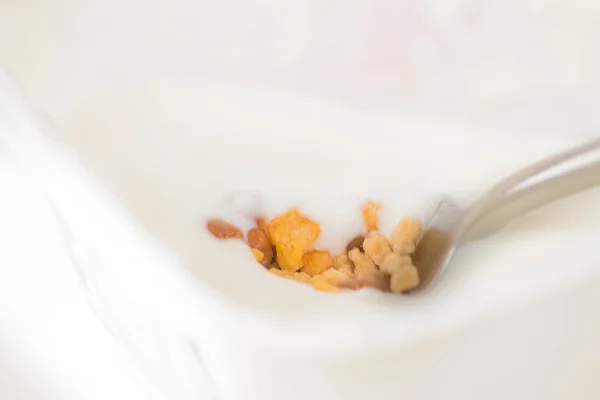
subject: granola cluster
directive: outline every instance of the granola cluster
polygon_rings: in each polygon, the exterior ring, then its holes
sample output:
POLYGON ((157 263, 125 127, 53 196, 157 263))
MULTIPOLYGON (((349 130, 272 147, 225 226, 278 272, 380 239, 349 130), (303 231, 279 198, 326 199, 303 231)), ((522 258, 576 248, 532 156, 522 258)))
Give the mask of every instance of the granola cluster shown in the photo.
MULTIPOLYGON (((412 218, 403 218, 396 226, 389 238, 379 232, 379 212, 382 206, 370 200, 362 209, 365 232, 358 235, 348 243, 344 253, 333 255, 325 249, 315 249, 314 244, 320 236, 321 228, 319 224, 305 216, 297 209, 292 209, 270 221, 260 218, 255 218, 256 226, 249 230, 245 236, 248 245, 257 262, 274 274, 289 279, 308 284, 321 291, 336 292, 346 289, 355 290, 366 287, 376 288, 385 292, 402 293, 414 288, 420 283, 417 268, 413 265, 412 257, 422 234, 422 225, 419 220, 412 218)), ((244 234, 240 229, 222 220, 212 219, 207 222, 207 230, 218 239, 244 239, 244 234)))

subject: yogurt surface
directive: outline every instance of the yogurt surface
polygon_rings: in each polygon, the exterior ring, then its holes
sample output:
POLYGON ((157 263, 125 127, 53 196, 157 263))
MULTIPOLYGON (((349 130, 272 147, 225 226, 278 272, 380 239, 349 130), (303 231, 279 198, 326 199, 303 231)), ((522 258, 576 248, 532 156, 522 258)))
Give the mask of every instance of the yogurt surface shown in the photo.
MULTIPOLYGON (((216 241, 203 227, 207 218, 220 216, 245 229, 250 226, 249 212, 257 210, 271 217, 295 206, 321 224, 322 234, 317 246, 337 252, 361 229, 360 206, 369 198, 382 203, 382 231, 388 235, 399 218, 408 215, 426 220, 442 197, 448 197, 465 206, 498 180, 521 167, 581 142, 578 137, 528 135, 523 132, 486 132, 418 116, 388 115, 349 110, 311 98, 290 98, 249 88, 242 90, 231 87, 169 82, 126 88, 99 96, 78 108, 61 126, 60 140, 71 145, 132 214, 136 221, 181 259, 202 285, 252 328, 268 345, 299 353, 317 345, 333 350, 362 352, 359 342, 382 347, 445 329, 535 297, 554 288, 574 284, 584 276, 597 275, 600 254, 594 254, 595 239, 600 231, 600 216, 594 212, 600 193, 596 189, 537 211, 513 223, 499 234, 461 249, 437 291, 429 296, 401 297, 366 290, 336 294, 320 293, 308 286, 278 278, 257 266, 244 243, 216 241), (291 350, 289 341, 298 342, 291 350)), ((144 273, 144 266, 131 265, 144 273)))

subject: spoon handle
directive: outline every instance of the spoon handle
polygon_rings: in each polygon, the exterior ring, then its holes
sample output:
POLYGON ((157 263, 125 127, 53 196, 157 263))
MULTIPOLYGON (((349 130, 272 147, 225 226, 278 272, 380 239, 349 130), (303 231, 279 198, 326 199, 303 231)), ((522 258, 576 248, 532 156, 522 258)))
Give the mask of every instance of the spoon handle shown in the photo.
POLYGON ((488 194, 469 211, 471 219, 470 228, 460 237, 462 243, 478 238, 486 236, 505 226, 509 222, 537 208, 592 188, 600 184, 600 140, 596 140, 582 146, 559 154, 544 160, 514 174, 494 187, 488 194), (563 171, 548 177, 555 170, 563 171))

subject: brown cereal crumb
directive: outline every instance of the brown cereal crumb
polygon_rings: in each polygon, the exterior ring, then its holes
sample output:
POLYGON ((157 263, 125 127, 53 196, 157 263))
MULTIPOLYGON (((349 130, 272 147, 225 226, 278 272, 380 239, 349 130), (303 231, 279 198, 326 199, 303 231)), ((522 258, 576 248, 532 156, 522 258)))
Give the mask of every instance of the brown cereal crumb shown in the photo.
POLYGON ((380 266, 391 252, 390 241, 382 234, 377 233, 369 236, 364 240, 363 246, 365 254, 371 258, 376 265, 380 266))
POLYGON ((389 276, 378 271, 368 275, 363 278, 363 287, 369 287, 373 288, 378 289, 385 292, 390 292, 390 278, 389 276))
POLYGON ((255 248, 251 248, 251 250, 256 259, 259 263, 263 263, 261 262, 264 261, 264 253, 261 251, 255 248))
POLYGON ((350 273, 352 273, 354 269, 354 265, 350 260, 347 254, 342 254, 335 256, 333 259, 333 267, 341 271, 347 271, 350 273))
POLYGON ((241 230, 235 226, 223 220, 219 219, 211 219, 207 221, 206 226, 209 232, 215 237, 219 239, 243 239, 243 234, 241 230))
POLYGON ((268 223, 265 218, 261 217, 262 216, 258 216, 254 218, 256 226, 266 231, 268 228, 268 223))
POLYGON ((268 233, 276 249, 276 257, 281 269, 295 272, 302 268, 303 263, 302 259, 304 254, 317 239, 320 234, 320 225, 304 216, 297 209, 293 209, 272 220, 268 229, 268 233))
POLYGON ((422 225, 419 220, 412 218, 403 218, 394 229, 391 236, 392 247, 395 252, 402 254, 410 254, 414 253, 417 244, 422 232, 422 225))
POLYGON ((356 278, 352 278, 354 279, 343 280, 336 283, 336 286, 343 289, 356 290, 363 288, 362 279, 356 278))
POLYGON ((410 256, 399 254, 400 253, 391 252, 385 259, 383 263, 379 267, 380 271, 390 275, 394 273, 400 269, 406 267, 413 266, 412 260, 410 256))
POLYGON ((315 250, 304 254, 302 259, 303 265, 301 271, 306 273, 311 276, 319 275, 324 272, 328 269, 333 265, 333 260, 329 252, 320 250, 315 250))
POLYGON ((249 230, 247 234, 247 240, 250 247, 259 250, 263 253, 263 258, 261 264, 266 267, 270 266, 273 259, 273 248, 271 243, 265 230, 259 227, 256 227, 249 230))
POLYGON ((381 208, 381 205, 372 201, 368 201, 363 208, 362 211, 364 223, 367 231, 379 231, 379 212, 381 208))
POLYGON ((417 269, 413 265, 408 267, 402 268, 395 272, 391 275, 390 286, 392 293, 401 293, 414 288, 418 286, 420 281, 419 280, 418 273, 417 269))
POLYGON ((363 243, 365 239, 365 235, 359 235, 355 237, 347 244, 346 249, 347 252, 355 248, 359 248, 359 250, 363 251, 363 243))
POLYGON ((348 256, 355 266, 354 272, 357 277, 361 278, 373 272, 377 271, 377 267, 369 257, 357 249, 352 249, 348 254, 348 256))
POLYGON ((359 278, 351 279, 337 282, 337 286, 341 288, 347 289, 356 290, 367 287, 374 288, 380 290, 384 292, 390 292, 390 276, 382 273, 378 271, 376 271, 359 278))

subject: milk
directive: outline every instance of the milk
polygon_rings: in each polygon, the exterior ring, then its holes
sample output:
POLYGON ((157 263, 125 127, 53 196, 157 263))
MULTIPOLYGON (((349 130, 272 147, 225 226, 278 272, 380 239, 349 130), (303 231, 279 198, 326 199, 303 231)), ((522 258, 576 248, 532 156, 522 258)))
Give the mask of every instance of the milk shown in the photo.
POLYGON ((582 141, 568 136, 533 136, 515 132, 486 132, 411 115, 387 115, 344 108, 324 101, 266 92, 255 88, 163 81, 105 91, 82 104, 59 123, 51 141, 43 138, 47 167, 38 170, 75 242, 75 259, 94 308, 114 333, 138 359, 165 398, 189 399, 212 395, 224 399, 367 399, 487 398, 593 399, 599 388, 592 373, 600 364, 600 356, 592 350, 600 328, 594 305, 600 298, 598 275, 600 256, 594 251, 600 227, 597 205, 600 194, 597 189, 532 213, 491 238, 462 248, 437 290, 429 296, 400 297, 369 290, 329 294, 271 275, 255 263, 247 246, 239 242, 218 242, 203 228, 207 217, 221 216, 247 229, 250 214, 258 209, 270 217, 296 206, 323 226, 318 246, 337 251, 361 228, 360 207, 367 198, 382 202, 382 231, 387 234, 403 215, 427 219, 439 200, 448 197, 465 206, 497 180, 523 166, 582 141))

